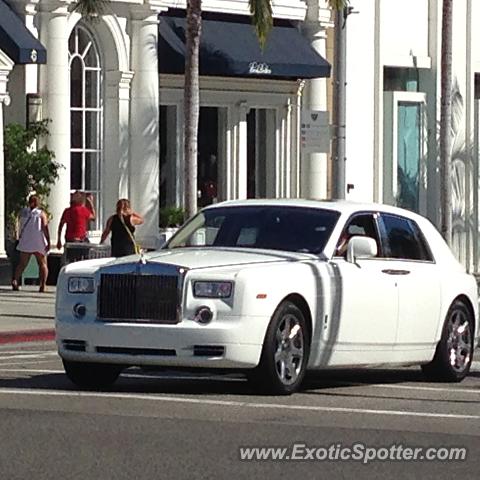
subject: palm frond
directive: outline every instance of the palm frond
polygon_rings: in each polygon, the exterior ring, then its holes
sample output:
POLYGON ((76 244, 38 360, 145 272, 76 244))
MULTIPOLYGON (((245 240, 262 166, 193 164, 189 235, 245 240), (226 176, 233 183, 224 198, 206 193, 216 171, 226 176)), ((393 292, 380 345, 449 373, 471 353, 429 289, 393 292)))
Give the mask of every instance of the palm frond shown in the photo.
POLYGON ((267 39, 273 25, 272 12, 271 0, 249 0, 249 7, 252 18, 252 23, 255 29, 262 50, 264 49, 267 39))
POLYGON ((349 1, 350 0, 328 0, 328 3, 331 9, 340 10, 344 8, 348 5, 349 1))
POLYGON ((105 10, 106 5, 111 1, 109 0, 78 0, 73 10, 79 13, 84 17, 91 19, 95 18, 103 14, 105 10))

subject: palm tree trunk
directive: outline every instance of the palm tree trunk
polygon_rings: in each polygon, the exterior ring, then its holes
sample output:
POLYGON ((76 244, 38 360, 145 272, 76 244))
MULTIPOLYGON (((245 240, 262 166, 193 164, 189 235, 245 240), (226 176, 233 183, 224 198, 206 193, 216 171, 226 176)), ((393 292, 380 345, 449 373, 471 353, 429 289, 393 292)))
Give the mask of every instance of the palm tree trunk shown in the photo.
POLYGON ((451 245, 452 239, 452 192, 451 169, 451 147, 452 141, 451 122, 452 100, 452 0, 443 0, 442 27, 441 66, 441 103, 440 126, 440 193, 441 215, 441 233, 448 244, 451 245))
POLYGON ((197 153, 198 147, 197 143, 199 115, 199 51, 201 31, 201 13, 202 9, 201 0, 188 0, 187 4, 186 25, 187 23, 186 34, 185 77, 184 92, 184 114, 185 132, 184 140, 185 162, 185 192, 184 199, 185 203, 186 217, 189 218, 195 214, 197 209, 197 153))

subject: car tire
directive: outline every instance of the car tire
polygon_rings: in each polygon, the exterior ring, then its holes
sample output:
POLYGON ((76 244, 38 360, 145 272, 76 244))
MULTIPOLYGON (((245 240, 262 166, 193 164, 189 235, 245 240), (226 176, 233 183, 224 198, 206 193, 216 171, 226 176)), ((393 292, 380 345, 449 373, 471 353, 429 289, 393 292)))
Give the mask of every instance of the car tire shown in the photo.
POLYGON ((118 378, 122 370, 122 366, 97 363, 75 362, 63 360, 63 365, 67 376, 72 383, 82 388, 95 389, 107 387, 113 384, 118 378))
POLYGON ((449 309, 444 324, 440 340, 437 345, 435 354, 433 360, 429 363, 422 366, 422 371, 427 378, 434 381, 449 382, 460 382, 468 375, 473 357, 474 333, 474 320, 470 311, 463 301, 456 300, 449 309))
POLYGON ((283 301, 278 307, 273 315, 266 332, 259 366, 246 374, 256 390, 265 393, 275 395, 289 395, 298 390, 304 378, 308 362, 310 347, 310 336, 305 318, 300 309, 293 302, 283 301))

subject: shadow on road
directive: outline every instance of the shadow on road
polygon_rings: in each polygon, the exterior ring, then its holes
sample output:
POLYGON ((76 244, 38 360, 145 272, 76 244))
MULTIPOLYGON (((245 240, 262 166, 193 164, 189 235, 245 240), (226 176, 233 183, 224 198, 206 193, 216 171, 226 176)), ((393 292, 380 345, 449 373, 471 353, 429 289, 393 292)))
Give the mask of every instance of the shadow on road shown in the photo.
MULTIPOLYGON (((123 393, 146 394, 213 395, 225 395, 250 396, 258 394, 241 374, 215 374, 199 372, 193 374, 171 370, 153 371, 144 371, 138 368, 128 368, 113 386, 97 391, 123 393)), ((374 385, 393 385, 407 382, 412 383, 426 382, 420 371, 411 369, 395 370, 365 370, 347 370, 309 373, 299 393, 309 395, 380 399, 385 398, 401 400, 412 397, 398 395, 398 391, 393 395, 380 395, 364 388, 374 385)), ((26 372, 20 375, 17 370, 10 378, 0 378, 0 390, 9 388, 26 389, 75 391, 84 390, 73 385, 63 373, 38 373, 26 372)), ((418 400, 433 401, 431 392, 423 394, 419 389, 414 397, 418 400)), ((442 398, 441 402, 466 402, 464 400, 442 398)), ((450 388, 445 384, 430 384, 446 388, 450 388)), ((473 372, 472 376, 480 377, 480 375, 473 372)), ((452 391, 456 388, 452 385, 452 391)))

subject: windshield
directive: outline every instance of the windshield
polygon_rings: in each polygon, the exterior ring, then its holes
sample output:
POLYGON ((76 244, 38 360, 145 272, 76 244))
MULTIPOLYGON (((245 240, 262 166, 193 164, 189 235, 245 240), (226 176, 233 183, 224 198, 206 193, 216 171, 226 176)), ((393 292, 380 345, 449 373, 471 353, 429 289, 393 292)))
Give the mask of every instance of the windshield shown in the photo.
POLYGON ((235 207, 213 208, 202 211, 189 221, 168 243, 165 248, 169 249, 183 247, 203 246, 236 247, 279 250, 296 252, 317 253, 322 252, 340 215, 339 212, 315 208, 274 206, 241 206, 235 207))

